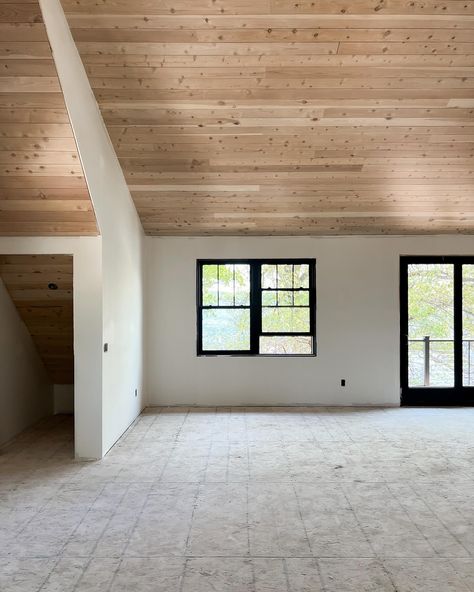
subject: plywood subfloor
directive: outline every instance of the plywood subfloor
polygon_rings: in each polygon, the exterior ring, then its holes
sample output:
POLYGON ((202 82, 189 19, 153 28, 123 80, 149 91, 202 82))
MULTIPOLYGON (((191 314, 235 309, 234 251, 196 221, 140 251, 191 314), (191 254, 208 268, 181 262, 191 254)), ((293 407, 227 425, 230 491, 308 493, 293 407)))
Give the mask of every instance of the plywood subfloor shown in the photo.
POLYGON ((0 578, 3 589, 130 592, 355 592, 474 592, 473 455, 473 409, 185 408, 148 409, 101 462, 78 463, 72 459, 72 423, 56 418, 24 434, 0 455, 0 509, 1 513, 0 578))

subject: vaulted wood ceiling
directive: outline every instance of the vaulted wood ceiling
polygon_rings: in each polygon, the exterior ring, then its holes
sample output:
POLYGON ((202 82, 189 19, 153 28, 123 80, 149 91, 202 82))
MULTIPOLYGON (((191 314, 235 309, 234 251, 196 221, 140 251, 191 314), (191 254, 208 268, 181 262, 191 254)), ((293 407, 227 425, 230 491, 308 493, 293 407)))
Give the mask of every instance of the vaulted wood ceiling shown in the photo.
POLYGON ((63 6, 144 226, 148 234, 232 234, 471 233, 474 229, 474 1, 464 0, 62 0, 63 6))
POLYGON ((38 2, 0 3, 0 235, 97 235, 97 228, 95 218, 51 53, 38 2))
POLYGON ((72 384, 74 380, 73 331, 73 257, 66 255, 0 255, 0 275, 19 314, 30 333, 51 380, 55 384, 72 384), (55 284, 58 289, 49 289, 48 284, 55 284))

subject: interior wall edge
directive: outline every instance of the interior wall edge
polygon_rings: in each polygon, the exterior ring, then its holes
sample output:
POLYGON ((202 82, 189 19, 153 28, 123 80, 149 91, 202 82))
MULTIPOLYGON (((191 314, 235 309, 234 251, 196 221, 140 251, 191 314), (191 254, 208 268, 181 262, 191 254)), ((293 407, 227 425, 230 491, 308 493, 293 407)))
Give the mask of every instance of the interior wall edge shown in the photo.
POLYGON ((105 454, 140 413, 143 399, 143 248, 144 232, 120 165, 103 120, 59 0, 39 0, 52 52, 75 137, 102 238, 102 345, 104 350, 102 354, 102 454, 105 454))

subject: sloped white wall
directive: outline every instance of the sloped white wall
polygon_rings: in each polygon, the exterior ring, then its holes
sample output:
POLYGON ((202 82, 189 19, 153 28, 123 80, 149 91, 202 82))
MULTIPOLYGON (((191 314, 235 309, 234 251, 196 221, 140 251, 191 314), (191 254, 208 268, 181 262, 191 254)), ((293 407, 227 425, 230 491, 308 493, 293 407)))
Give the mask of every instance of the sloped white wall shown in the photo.
POLYGON ((142 410, 143 376, 143 230, 117 158, 92 91, 81 60, 73 40, 59 0, 39 0, 56 66, 102 238, 102 271, 103 341, 109 348, 103 355, 102 368, 102 448, 104 453, 110 448, 142 410))
POLYGON ((18 313, 1 279, 0 280, 0 430, 0 446, 26 428, 40 419, 53 412, 53 387, 50 382, 44 367, 29 333, 18 313))
POLYGON ((399 255, 434 254, 474 254, 474 237, 462 236, 430 237, 253 238, 147 238, 146 297, 147 336, 146 343, 147 365, 146 387, 149 404, 253 405, 262 404, 399 405, 399 255), (293 258, 316 257, 318 357, 294 358, 196 357, 196 258, 232 258, 293 258), (339 386, 342 378, 347 379, 346 387, 339 386))

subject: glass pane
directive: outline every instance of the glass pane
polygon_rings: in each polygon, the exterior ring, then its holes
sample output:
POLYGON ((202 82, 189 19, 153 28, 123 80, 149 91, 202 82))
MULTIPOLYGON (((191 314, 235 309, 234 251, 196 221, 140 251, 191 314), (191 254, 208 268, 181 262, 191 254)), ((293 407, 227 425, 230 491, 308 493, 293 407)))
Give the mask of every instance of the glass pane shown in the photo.
POLYGON ((292 306, 293 304, 293 292, 291 291, 287 291, 279 290, 277 296, 277 302, 278 306, 292 306))
POLYGON ((409 387, 420 387, 424 386, 424 345, 422 341, 409 341, 408 347, 409 367, 409 387))
POLYGON ((218 302, 218 298, 217 265, 203 265, 202 270, 202 297, 204 306, 217 306, 218 302))
POLYGON ((249 309, 204 309, 202 312, 202 347, 204 351, 243 350, 250 350, 250 313, 249 309))
POLYGON ((409 307, 409 339, 421 339, 428 335, 433 339, 453 339, 454 331, 453 298, 453 264, 411 264, 408 271, 409 307))
POLYGON ((410 264, 408 268, 408 314, 409 366, 409 386, 454 386, 454 303, 453 299, 454 289, 454 268, 452 264, 410 264))
POLYGON ((263 332, 295 332, 297 333, 310 331, 310 313, 309 308, 262 308, 262 328, 263 332))
POLYGON ((273 291, 266 290, 262 292, 262 306, 309 306, 309 292, 305 291, 287 291, 285 290, 273 291))
POLYGON ((430 381, 429 386, 440 387, 450 387, 454 386, 454 341, 445 342, 441 341, 439 342, 430 342, 430 381))
POLYGON ((295 292, 294 293, 294 304, 298 306, 309 306, 309 292, 305 291, 297 291, 295 292))
POLYGON ((443 341, 429 341, 429 353, 426 349, 426 341, 409 341, 409 387, 416 387, 432 386, 437 387, 450 387, 454 386, 454 343, 443 341), (425 359, 429 359, 429 371, 425 366, 425 359))
POLYGON ((309 264, 303 264, 301 265, 294 265, 294 288, 309 288, 309 264))
POLYGON ((278 289, 290 288, 294 287, 293 286, 293 264, 279 264, 278 267, 278 289))
POLYGON ((250 266, 247 264, 235 264, 235 306, 250 306, 250 266))
POLYGON ((463 340, 463 386, 474 386, 474 340, 463 340))
POLYGON ((468 264, 462 266, 463 287, 462 285, 463 301, 463 386, 474 386, 474 265, 468 264))
POLYGON ((277 302, 277 292, 275 291, 262 291, 262 305, 265 306, 276 306, 277 302))
POLYGON ((219 267, 219 306, 234 306, 234 264, 220 264, 219 267))
POLYGON ((276 354, 280 355, 303 354, 313 354, 312 341, 312 337, 308 336, 260 336, 260 354, 276 354))
POLYGON ((277 288, 276 279, 276 265, 263 264, 261 270, 261 288, 277 288))

